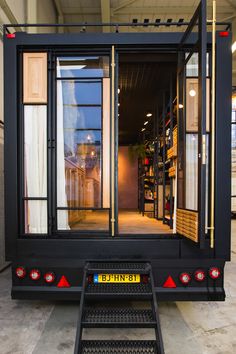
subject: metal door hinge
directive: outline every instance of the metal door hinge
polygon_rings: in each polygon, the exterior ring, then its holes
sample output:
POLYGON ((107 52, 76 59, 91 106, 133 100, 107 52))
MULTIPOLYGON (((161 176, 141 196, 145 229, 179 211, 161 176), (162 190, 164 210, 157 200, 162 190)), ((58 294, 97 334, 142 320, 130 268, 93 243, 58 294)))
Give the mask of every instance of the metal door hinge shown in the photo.
POLYGON ((204 135, 206 134, 202 135, 202 164, 205 165, 206 163, 206 157, 207 159, 206 152, 206 135, 204 135))

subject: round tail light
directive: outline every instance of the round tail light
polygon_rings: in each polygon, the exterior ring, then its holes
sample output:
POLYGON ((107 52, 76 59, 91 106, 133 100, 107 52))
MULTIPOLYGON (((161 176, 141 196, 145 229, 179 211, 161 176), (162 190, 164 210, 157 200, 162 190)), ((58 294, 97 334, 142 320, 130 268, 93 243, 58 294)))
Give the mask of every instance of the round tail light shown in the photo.
POLYGON ((181 273, 179 277, 180 280, 182 284, 186 285, 190 283, 191 279, 191 277, 189 273, 183 272, 185 273, 181 273))
POLYGON ((39 279, 41 275, 39 270, 35 269, 33 269, 31 270, 29 275, 32 280, 37 280, 39 279))
POLYGON ((51 283, 54 282, 55 278, 55 276, 53 272, 48 272, 44 275, 44 279, 47 283, 51 283))
POLYGON ((26 271, 24 267, 17 267, 15 271, 16 276, 21 279, 25 277, 26 275, 26 271))
POLYGON ((219 269, 220 268, 214 267, 213 267, 209 269, 209 275, 212 279, 216 279, 220 277, 221 273, 219 269))
POLYGON ((194 277, 196 281, 200 282, 204 281, 206 276, 205 277, 205 272, 202 270, 196 270, 194 274, 194 277))

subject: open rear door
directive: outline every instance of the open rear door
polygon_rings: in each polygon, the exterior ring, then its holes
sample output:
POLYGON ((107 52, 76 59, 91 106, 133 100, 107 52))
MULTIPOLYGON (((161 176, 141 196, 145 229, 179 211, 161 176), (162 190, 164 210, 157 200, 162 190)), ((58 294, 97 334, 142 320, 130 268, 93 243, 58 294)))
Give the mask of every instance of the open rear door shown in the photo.
POLYGON ((179 46, 178 75, 177 83, 178 135, 178 165, 177 198, 176 229, 177 233, 199 244, 201 248, 204 248, 206 233, 206 222, 208 205, 207 200, 208 159, 207 155, 208 145, 209 121, 210 110, 209 109, 209 89, 210 87, 207 69, 207 46, 206 13, 206 1, 202 0, 192 18, 188 27, 183 36, 179 46), (191 38, 194 37, 194 44, 191 38))

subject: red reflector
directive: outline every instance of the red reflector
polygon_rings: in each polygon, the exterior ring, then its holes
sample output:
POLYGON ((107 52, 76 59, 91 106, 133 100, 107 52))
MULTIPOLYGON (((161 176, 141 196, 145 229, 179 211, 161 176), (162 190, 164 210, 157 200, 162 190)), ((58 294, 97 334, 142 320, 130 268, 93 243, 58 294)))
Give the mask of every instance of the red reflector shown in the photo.
POLYGON ((35 269, 34 269, 30 271, 30 275, 29 273, 31 279, 34 280, 38 280, 39 279, 41 275, 39 270, 35 269))
POLYGON ((51 283, 55 280, 55 276, 53 272, 49 272, 45 274, 44 277, 44 278, 47 283, 51 283))
POLYGON ((216 279, 220 277, 221 273, 219 269, 220 268, 214 267, 213 267, 209 269, 209 275, 212 279, 216 279))
POLYGON ((182 284, 186 285, 191 281, 191 277, 189 273, 187 273, 183 272, 185 273, 181 273, 179 277, 179 278, 182 283, 182 284))
POLYGON ((199 282, 204 281, 205 279, 205 272, 202 270, 196 270, 194 274, 195 280, 199 282))
POLYGON ((10 33, 6 34, 6 37, 10 39, 15 38, 15 33, 10 33))
POLYGON ((169 275, 167 279, 163 285, 164 288, 176 288, 176 285, 172 277, 170 276, 169 275))
POLYGON ((221 31, 220 33, 219 31, 219 36, 222 37, 228 37, 229 36, 229 32, 227 31, 221 31))
POLYGON ((17 267, 15 271, 17 277, 21 279, 25 277, 26 275, 26 271, 24 267, 17 267))
POLYGON ((70 285, 66 277, 63 275, 60 280, 58 284, 57 285, 58 288, 66 288, 70 287, 70 285))

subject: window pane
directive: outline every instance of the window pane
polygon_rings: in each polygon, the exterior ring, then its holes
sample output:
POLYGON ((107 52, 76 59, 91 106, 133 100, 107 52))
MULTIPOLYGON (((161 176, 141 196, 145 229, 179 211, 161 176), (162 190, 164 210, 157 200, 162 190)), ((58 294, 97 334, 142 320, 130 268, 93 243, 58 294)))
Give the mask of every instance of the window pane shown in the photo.
POLYGON ((25 233, 41 234, 45 234, 48 232, 47 227, 47 201, 37 200, 28 200, 26 201, 25 202, 25 233))
POLYGON ((59 80, 58 83, 58 89, 62 89, 63 100, 63 104, 66 105, 74 106, 87 104, 90 105, 94 104, 101 105, 101 82, 97 81, 87 80, 81 81, 75 80, 77 81, 59 80), (62 86, 62 88, 59 87, 62 86))
MULTIPOLYGON (((67 204, 58 204, 58 206, 83 207, 101 207, 101 131, 70 131, 64 130, 64 148, 65 170, 65 180, 67 204)), ((59 189, 57 193, 61 193, 59 189)))
POLYGON ((58 230, 69 230, 92 231, 109 231, 109 210, 94 210, 96 211, 88 210, 58 210, 57 216, 58 218, 58 230), (66 219, 69 221, 63 225, 60 219, 66 219))
MULTIPOLYGON (((198 53, 193 53, 193 54, 189 60, 186 66, 186 76, 193 77, 197 77, 198 75, 198 53)), ((209 53, 207 53, 206 62, 206 75, 209 76, 209 53)), ((186 53, 185 57, 187 58, 189 54, 190 53, 186 53)))
POLYGON ((25 190, 24 197, 47 197, 47 111, 46 106, 32 106, 28 105, 24 107, 24 167, 25 177, 24 182, 25 186, 25 190))
POLYGON ((198 135, 196 134, 186 134, 186 199, 185 201, 186 209, 195 210, 199 209, 198 208, 198 153, 198 135))
MULTIPOLYGON (((189 78, 187 79, 186 80, 186 130, 189 132, 197 132, 198 130, 198 78, 189 78)), ((207 79, 206 82, 206 131, 208 131, 209 133, 210 121, 210 79, 207 79)))
POLYGON ((62 90, 59 89, 63 86, 58 85, 57 98, 58 98, 57 111, 57 203, 58 207, 101 207, 101 131, 89 130, 78 130, 65 128, 65 125, 74 127, 71 123, 71 117, 68 117, 63 107, 62 90), (68 118, 70 122, 69 124, 67 118, 68 118))
POLYGON ((78 107, 74 106, 64 105, 64 128, 87 129, 101 129, 101 107, 78 107))
POLYGON ((87 57, 58 57, 57 62, 57 76, 60 77, 109 77, 109 56, 89 56, 87 57))

